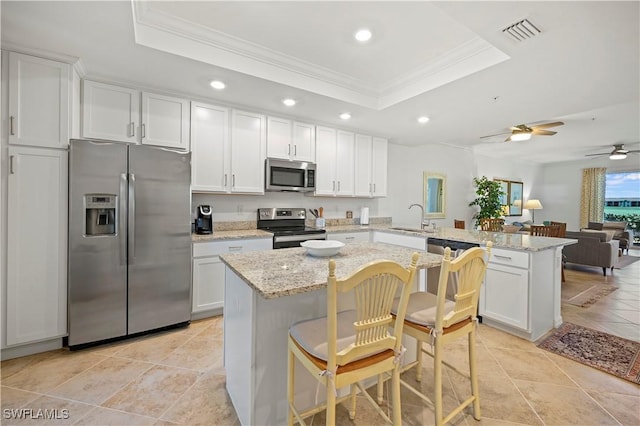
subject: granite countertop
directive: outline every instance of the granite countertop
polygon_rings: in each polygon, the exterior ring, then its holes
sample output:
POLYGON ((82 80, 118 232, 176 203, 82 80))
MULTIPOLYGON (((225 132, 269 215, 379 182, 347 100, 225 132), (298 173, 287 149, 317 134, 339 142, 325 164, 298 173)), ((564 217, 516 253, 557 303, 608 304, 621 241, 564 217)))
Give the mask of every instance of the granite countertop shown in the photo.
MULTIPOLYGON (((329 257, 313 257, 306 254, 306 250, 302 247, 268 251, 227 254, 220 255, 220 259, 244 281, 265 299, 270 299, 317 290, 326 287, 329 257)), ((383 259, 392 260, 408 266, 412 255, 417 250, 385 244, 364 242, 350 244, 343 247, 337 255, 330 257, 336 261, 336 272, 339 279, 347 276, 361 266, 375 260, 383 259)), ((441 265, 442 255, 422 252, 418 261, 418 270, 441 265)))
POLYGON ((359 232, 367 232, 371 230, 389 230, 392 224, 377 224, 365 225, 354 224, 350 225, 344 225, 326 226, 326 233, 336 233, 359 232))
POLYGON ((221 240, 238 239, 270 238, 272 238, 273 234, 269 232, 256 229, 244 229, 240 230, 232 230, 218 231, 214 230, 213 234, 205 234, 203 235, 192 233, 192 242, 208 242, 221 240))

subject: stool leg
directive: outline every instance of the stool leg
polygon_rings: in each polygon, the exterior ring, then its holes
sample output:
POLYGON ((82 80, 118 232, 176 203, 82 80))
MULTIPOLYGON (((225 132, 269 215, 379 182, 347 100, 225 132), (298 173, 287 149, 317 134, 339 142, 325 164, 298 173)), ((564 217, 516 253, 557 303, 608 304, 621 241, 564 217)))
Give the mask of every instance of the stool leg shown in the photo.
POLYGON ((356 406, 356 395, 357 387, 355 383, 351 385, 351 408, 349 412, 349 416, 351 420, 355 420, 356 406))
POLYGON ((378 377, 377 388, 377 401, 379 405, 382 405, 384 400, 383 391, 383 386, 384 382, 383 375, 379 373, 378 377))
POLYGON ((294 416, 293 411, 291 407, 294 402, 294 378, 295 358, 293 353, 289 348, 288 353, 288 374, 287 391, 288 405, 288 425, 292 426, 294 421, 294 416))
POLYGON ((336 396, 330 384, 328 378, 326 381, 326 400, 327 404, 326 411, 326 426, 335 426, 336 402, 336 396))
POLYGON ((393 426, 402 426, 401 413, 400 386, 400 367, 399 362, 393 370, 392 383, 392 396, 393 404, 392 408, 393 412, 393 426))
POLYGON ((469 352, 469 356, 470 378, 471 382, 472 394, 474 398, 473 405, 473 416, 476 420, 480 420, 481 416, 479 393, 479 387, 477 374, 476 353, 476 340, 475 329, 472 329, 468 336, 469 352))
POLYGON ((443 424, 443 407, 442 384, 442 348, 440 339, 436 338, 434 348, 434 387, 435 399, 434 403, 435 407, 435 420, 436 426, 439 426, 443 424))
POLYGON ((417 368, 416 375, 416 379, 419 383, 422 379, 422 369, 423 365, 422 356, 422 343, 423 342, 418 339, 417 340, 417 349, 416 354, 417 364, 416 368, 417 368))

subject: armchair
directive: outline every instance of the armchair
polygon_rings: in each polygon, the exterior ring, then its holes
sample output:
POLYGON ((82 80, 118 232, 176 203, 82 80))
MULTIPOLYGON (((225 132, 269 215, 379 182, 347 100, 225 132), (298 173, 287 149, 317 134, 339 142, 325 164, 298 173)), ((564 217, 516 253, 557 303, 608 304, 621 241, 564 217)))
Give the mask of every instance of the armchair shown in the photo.
POLYGON ((628 252, 631 241, 631 233, 626 230, 627 226, 627 221, 613 221, 611 222, 606 222, 602 223, 598 222, 589 222, 587 229, 599 230, 605 232, 612 233, 612 239, 619 241, 619 248, 622 250, 623 254, 625 249, 628 252))

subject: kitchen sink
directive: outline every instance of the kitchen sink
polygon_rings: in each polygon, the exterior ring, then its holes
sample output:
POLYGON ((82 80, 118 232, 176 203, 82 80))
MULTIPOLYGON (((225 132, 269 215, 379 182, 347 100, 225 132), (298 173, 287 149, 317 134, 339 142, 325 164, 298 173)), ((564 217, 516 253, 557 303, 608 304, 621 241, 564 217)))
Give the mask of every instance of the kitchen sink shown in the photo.
POLYGON ((423 233, 432 233, 435 232, 431 229, 420 229, 416 228, 400 227, 391 227, 392 230, 397 230, 410 232, 423 233))

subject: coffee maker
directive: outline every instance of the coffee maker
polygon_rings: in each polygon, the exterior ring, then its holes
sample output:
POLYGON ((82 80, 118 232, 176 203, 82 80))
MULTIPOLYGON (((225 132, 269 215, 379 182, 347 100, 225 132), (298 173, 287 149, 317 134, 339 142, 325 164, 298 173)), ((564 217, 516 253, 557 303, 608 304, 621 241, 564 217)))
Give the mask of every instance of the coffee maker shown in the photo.
POLYGON ((195 224, 195 230, 197 234, 211 234, 213 230, 213 226, 212 211, 210 205, 199 205, 197 209, 197 216, 195 224))

